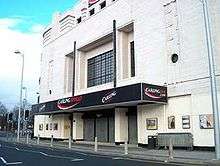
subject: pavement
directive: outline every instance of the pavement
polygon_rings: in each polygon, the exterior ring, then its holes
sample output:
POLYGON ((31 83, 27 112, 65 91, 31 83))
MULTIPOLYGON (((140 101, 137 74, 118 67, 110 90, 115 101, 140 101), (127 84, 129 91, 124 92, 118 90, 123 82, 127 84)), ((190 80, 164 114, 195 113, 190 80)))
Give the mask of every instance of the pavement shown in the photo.
MULTIPOLYGON (((94 143, 88 143, 86 144, 82 142, 76 143, 72 143, 70 150, 68 146, 68 141, 53 141, 53 146, 51 146, 50 140, 40 140, 40 144, 37 144, 37 139, 29 140, 28 147, 37 148, 43 148, 49 150, 65 150, 65 153, 72 153, 76 154, 85 153, 90 155, 96 155, 103 156, 100 158, 106 157, 111 159, 115 158, 115 160, 130 161, 134 161, 136 162, 141 161, 140 163, 136 163, 133 165, 138 165, 144 162, 148 162, 157 164, 185 165, 195 165, 220 166, 220 161, 213 160, 215 157, 215 153, 210 151, 204 151, 174 150, 173 160, 169 160, 168 150, 151 150, 146 148, 142 148, 134 146, 129 146, 127 155, 124 154, 124 145, 117 146, 112 144, 107 144, 99 143, 97 152, 94 151, 94 143)), ((0 137, 0 140, 3 140, 2 145, 10 143, 15 143, 15 139, 13 138, 6 139, 6 137, 0 137)), ((20 143, 12 144, 18 146, 26 146, 26 138, 21 138, 20 143)), ((128 165, 130 164, 124 163, 120 163, 122 164, 128 165)), ((98 158, 97 162, 99 160, 99 156, 98 158)))

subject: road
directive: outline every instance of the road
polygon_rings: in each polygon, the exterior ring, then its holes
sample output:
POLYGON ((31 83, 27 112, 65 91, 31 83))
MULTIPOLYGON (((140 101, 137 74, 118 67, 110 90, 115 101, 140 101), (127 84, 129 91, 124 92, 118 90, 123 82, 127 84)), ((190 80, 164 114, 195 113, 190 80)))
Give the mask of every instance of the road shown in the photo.
POLYGON ((81 166, 122 166, 160 166, 176 165, 169 163, 163 163, 147 161, 143 161, 134 159, 116 157, 108 156, 103 156, 99 154, 85 153, 74 151, 62 150, 32 146, 2 142, 0 140, 0 166, 10 165, 25 166, 81 166))

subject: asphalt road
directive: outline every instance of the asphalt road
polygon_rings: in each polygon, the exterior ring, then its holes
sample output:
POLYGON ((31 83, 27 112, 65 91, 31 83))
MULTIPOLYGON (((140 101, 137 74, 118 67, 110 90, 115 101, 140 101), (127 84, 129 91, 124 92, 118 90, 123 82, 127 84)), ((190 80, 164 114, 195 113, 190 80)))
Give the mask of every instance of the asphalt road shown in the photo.
POLYGON ((94 166, 149 166, 161 166, 176 165, 169 163, 160 163, 148 161, 143 161, 134 159, 124 158, 109 156, 103 156, 99 154, 84 153, 75 151, 62 150, 46 148, 17 144, 2 142, 0 140, 0 166, 10 165, 25 166, 94 166))

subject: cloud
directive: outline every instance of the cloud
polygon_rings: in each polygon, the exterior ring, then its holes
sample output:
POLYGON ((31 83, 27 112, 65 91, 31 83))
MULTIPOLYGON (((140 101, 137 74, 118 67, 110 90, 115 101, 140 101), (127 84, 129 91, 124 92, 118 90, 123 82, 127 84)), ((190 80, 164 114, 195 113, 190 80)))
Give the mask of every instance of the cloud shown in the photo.
POLYGON ((46 26, 44 26, 40 24, 36 24, 31 27, 31 32, 36 33, 42 33, 42 32, 45 27, 46 26))
POLYGON ((12 28, 23 21, 19 20, 21 19, 15 18, 4 18, 0 19, 0 27, 1 29, 8 28, 12 28))
POLYGON ((0 98, 3 103, 9 104, 13 103, 17 103, 19 100, 19 87, 20 81, 21 61, 21 57, 13 53, 15 49, 18 49, 24 53, 25 59, 24 80, 24 84, 28 89, 28 96, 29 96, 28 100, 32 102, 36 102, 36 93, 38 85, 38 79, 40 75, 40 67, 41 45, 41 34, 39 33, 42 26, 38 24, 30 27, 30 31, 27 33, 19 31, 17 26, 25 21, 20 19, 14 18, 16 19, 10 18, 0 18, 0 46, 1 44, 0 51, 0 98))

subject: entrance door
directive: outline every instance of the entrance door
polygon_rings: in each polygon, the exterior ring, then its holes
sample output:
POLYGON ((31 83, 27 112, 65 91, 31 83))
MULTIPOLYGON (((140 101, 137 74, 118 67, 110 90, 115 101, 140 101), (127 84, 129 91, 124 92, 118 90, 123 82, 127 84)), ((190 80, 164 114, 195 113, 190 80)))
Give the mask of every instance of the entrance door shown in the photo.
POLYGON ((95 123, 95 119, 90 118, 86 119, 88 118, 84 119, 84 133, 83 131, 84 136, 84 140, 87 141, 94 141, 94 131, 95 123))
POLYGON ((96 121, 96 136, 99 142, 108 142, 108 121, 107 117, 99 117, 101 118, 97 118, 96 121))
POLYGON ((115 123, 114 116, 111 116, 108 118, 109 122, 108 120, 109 124, 108 122, 109 136, 109 142, 114 143, 115 141, 115 123))
POLYGON ((129 108, 128 115, 128 138, 129 144, 136 144, 138 143, 137 134, 137 109, 132 109, 130 110, 129 108))
POLYGON ((83 129, 84 139, 86 141, 94 141, 95 137, 97 137, 99 142, 114 142, 115 140, 115 127, 114 112, 111 110, 101 110, 103 111, 89 112, 85 113, 82 117, 84 120, 84 125, 83 129))

